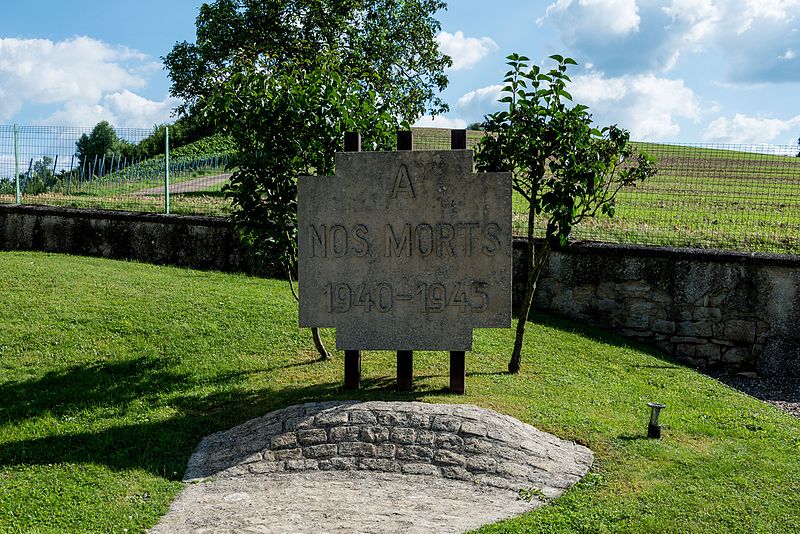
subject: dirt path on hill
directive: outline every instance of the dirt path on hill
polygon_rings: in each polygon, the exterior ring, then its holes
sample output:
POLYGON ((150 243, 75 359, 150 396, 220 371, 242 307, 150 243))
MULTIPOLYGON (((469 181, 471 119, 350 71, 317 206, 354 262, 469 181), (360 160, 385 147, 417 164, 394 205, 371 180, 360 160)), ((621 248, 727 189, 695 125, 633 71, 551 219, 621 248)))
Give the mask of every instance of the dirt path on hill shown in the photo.
MULTIPOLYGON (((232 173, 224 173, 224 174, 205 176, 190 180, 178 183, 170 184, 170 194, 177 194, 202 191, 211 186, 216 185, 229 179, 232 173)), ((164 194, 164 186, 143 189, 133 193, 140 196, 153 195, 160 195, 164 194)))

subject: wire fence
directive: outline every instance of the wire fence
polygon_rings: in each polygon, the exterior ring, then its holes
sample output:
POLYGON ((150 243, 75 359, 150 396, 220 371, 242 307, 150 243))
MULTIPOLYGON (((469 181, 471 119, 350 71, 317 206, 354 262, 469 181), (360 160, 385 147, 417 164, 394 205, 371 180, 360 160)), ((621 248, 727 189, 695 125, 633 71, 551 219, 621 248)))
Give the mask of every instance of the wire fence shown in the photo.
POLYGON ((186 214, 205 214, 224 215, 230 212, 230 205, 220 190, 230 175, 226 171, 231 154, 227 152, 200 152, 190 145, 174 148, 171 155, 168 137, 153 147, 154 129, 114 128, 112 136, 95 141, 91 136, 92 128, 35 126, 0 126, 0 203, 10 203, 186 214), (142 146, 148 141, 147 151, 142 146))
MULTIPOLYGON (((577 240, 765 252, 800 255, 800 159, 797 147, 769 145, 704 145, 635 143, 656 160, 657 175, 634 188, 624 189, 618 196, 615 216, 587 220, 573 230, 572 239, 577 240)), ((195 143, 172 149, 166 140, 158 154, 143 155, 136 150, 153 139, 152 129, 115 129, 118 146, 107 151, 81 154, 78 141, 92 129, 37 126, 0 126, 0 203, 13 203, 160 212, 187 214, 228 215, 232 207, 221 191, 230 176, 228 166, 234 151, 213 143, 195 143)), ((414 150, 450 149, 450 130, 419 128, 414 130, 414 150)), ((522 197, 513 195, 513 224, 516 235, 526 234, 527 208, 522 197)), ((475 148, 482 132, 469 131, 467 137, 467 148, 475 148)))
MULTIPOLYGON (((774 145, 670 144, 634 143, 636 148, 655 158, 657 174, 643 183, 621 191, 617 198, 615 215, 585 220, 573 229, 571 240, 578 240, 678 247, 703 248, 798 255, 800 251, 800 156, 798 146, 774 145)), ((426 131, 423 135, 415 135, 414 149, 449 149, 449 132, 426 131)), ((527 235, 527 207, 523 198, 515 193, 513 199, 513 228, 516 235, 527 235)), ((473 149, 480 139, 481 132, 469 132, 467 146, 473 149)), ((544 237, 545 223, 540 219, 537 236, 544 237)))

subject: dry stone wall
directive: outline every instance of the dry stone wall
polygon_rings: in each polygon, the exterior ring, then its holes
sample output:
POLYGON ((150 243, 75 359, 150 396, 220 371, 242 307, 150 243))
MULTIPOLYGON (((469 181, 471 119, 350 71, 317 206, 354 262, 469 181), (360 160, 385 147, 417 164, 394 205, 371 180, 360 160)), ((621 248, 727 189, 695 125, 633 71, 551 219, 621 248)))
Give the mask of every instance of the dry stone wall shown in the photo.
POLYGON ((372 402, 334 401, 325 403, 310 403, 275 411, 227 431, 216 433, 204 439, 190 459, 185 478, 189 480, 314 470, 355 470, 435 476, 506 489, 538 488, 548 497, 556 497, 585 475, 594 459, 589 449, 540 431, 511 417, 469 405, 444 405, 413 402, 372 402))
MULTIPOLYGON (((636 247, 608 245, 576 245, 552 254, 538 284, 535 300, 536 307, 614 330, 626 336, 653 344, 690 364, 702 367, 722 367, 734 370, 755 370, 767 376, 800 376, 800 258, 676 249, 636 247)), ((519 240, 516 244, 516 280, 522 280, 521 252, 528 243, 519 240)))

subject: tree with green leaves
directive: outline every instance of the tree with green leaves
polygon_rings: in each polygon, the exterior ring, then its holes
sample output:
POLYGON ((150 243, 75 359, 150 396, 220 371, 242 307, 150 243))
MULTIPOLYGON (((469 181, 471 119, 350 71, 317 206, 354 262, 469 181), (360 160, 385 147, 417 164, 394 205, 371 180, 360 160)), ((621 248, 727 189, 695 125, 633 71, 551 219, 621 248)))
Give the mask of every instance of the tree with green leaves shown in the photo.
POLYGON ((401 119, 412 121, 428 111, 436 114, 448 108, 436 94, 448 85, 444 69, 451 64, 450 58, 440 53, 435 37, 441 26, 434 16, 437 10, 447 8, 443 0, 217 0, 201 6, 196 22, 197 43, 178 42, 163 60, 172 80, 171 95, 184 100, 178 110, 182 115, 193 109, 202 110, 204 99, 214 92, 235 62, 240 62, 243 55, 263 68, 276 73, 293 69, 301 64, 311 65, 322 57, 330 70, 348 74, 363 99, 371 92, 379 96, 389 112, 401 119))
MULTIPOLYGON (((296 269, 296 179, 299 174, 333 174, 334 153, 342 148, 345 131, 362 131, 366 145, 374 149, 388 148, 399 124, 407 125, 426 112, 435 114, 448 108, 436 95, 448 84, 443 70, 451 64, 450 58, 439 52, 435 37, 440 27, 433 14, 447 5, 441 0, 217 0, 201 6, 196 23, 198 41, 177 43, 164 60, 172 82, 171 95, 184 100, 177 112, 196 114, 208 120, 215 130, 233 137, 240 151, 232 165, 237 168, 224 192, 233 202, 232 218, 248 250, 257 263, 280 266, 290 279, 296 269)), ((322 358, 329 357, 315 328, 311 331, 322 358)))
POLYGON ((629 146, 630 135, 626 130, 613 126, 597 129, 592 124, 592 117, 586 106, 574 103, 566 88, 571 80, 567 73, 569 65, 577 65, 574 60, 557 55, 551 57, 557 64, 547 72, 536 65, 529 66, 529 58, 516 54, 507 57, 511 69, 505 76, 501 102, 508 108, 486 116, 484 123, 485 135, 477 146, 476 165, 480 171, 512 171, 512 188, 528 203, 527 234, 529 245, 523 259, 527 272, 524 297, 519 307, 519 315, 514 346, 508 368, 511 373, 519 372, 526 323, 530 313, 537 282, 552 249, 566 245, 573 227, 586 219, 599 215, 614 216, 616 195, 623 187, 631 186, 655 174, 655 168, 650 158, 629 146), (544 228, 545 239, 537 251, 534 238, 540 226, 544 228))
POLYGON ((118 158, 123 157, 129 158, 135 155, 136 147, 132 144, 118 137, 116 132, 112 126, 106 121, 101 121, 95 125, 90 134, 83 134, 76 143, 76 155, 81 166, 86 162, 90 162, 96 158, 100 159, 104 158, 110 160, 114 157, 118 158))

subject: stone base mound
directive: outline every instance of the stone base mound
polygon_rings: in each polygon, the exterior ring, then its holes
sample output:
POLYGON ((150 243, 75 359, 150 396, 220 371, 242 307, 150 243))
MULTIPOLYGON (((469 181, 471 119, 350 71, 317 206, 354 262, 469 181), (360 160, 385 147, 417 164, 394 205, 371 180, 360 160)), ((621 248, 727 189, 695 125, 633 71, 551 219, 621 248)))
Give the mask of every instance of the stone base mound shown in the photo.
POLYGON ((588 471, 594 456, 589 449, 560 439, 505 415, 468 405, 438 405, 415 402, 331 402, 299 405, 275 411, 226 431, 210 435, 203 440, 189 462, 185 480, 189 481, 212 476, 216 478, 293 471, 318 470, 362 470, 446 477, 506 489, 535 488, 554 498, 580 479, 588 471))
POLYGON ((279 410, 203 439, 190 460, 184 480, 190 483, 154 531, 228 531, 242 528, 270 532, 312 532, 461 531, 522 513, 548 498, 557 497, 587 473, 594 458, 591 450, 548 434, 506 415, 468 405, 438 405, 415 402, 369 402, 337 401, 299 405, 279 410), (532 502, 518 500, 519 490, 534 498, 532 502))

